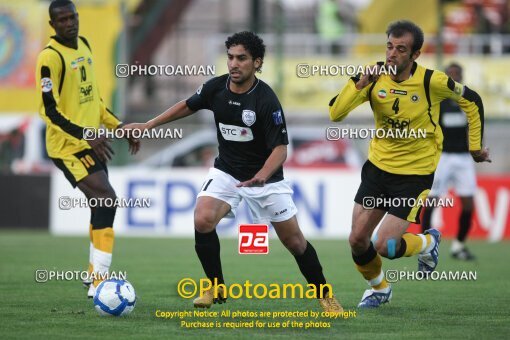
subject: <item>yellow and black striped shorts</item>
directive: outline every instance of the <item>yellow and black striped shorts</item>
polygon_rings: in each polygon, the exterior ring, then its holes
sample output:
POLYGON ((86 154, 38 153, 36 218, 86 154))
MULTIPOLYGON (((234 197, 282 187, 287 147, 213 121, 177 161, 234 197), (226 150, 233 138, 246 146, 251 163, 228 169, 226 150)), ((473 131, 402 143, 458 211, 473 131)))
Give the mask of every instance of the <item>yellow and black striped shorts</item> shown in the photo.
POLYGON ((93 173, 103 170, 108 173, 106 164, 99 159, 95 152, 91 149, 85 149, 72 155, 66 156, 62 158, 51 158, 55 165, 62 171, 73 187, 76 187, 78 182, 87 176, 93 173))
POLYGON ((413 223, 420 223, 420 214, 422 206, 417 203, 426 199, 432 185, 434 177, 434 173, 427 175, 408 175, 392 174, 380 169, 371 162, 367 160, 362 169, 360 186, 354 200, 357 203, 361 205, 366 209, 379 209, 387 212, 395 216, 413 223))

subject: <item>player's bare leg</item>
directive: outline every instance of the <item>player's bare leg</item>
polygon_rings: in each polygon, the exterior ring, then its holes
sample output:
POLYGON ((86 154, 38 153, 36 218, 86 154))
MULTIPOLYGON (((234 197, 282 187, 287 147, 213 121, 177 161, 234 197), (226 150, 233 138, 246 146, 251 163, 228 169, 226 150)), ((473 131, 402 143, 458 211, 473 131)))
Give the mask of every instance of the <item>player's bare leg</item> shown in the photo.
POLYGON ((316 288, 317 293, 321 307, 328 312, 342 313, 343 309, 333 294, 326 285, 326 280, 323 274, 321 265, 316 252, 312 245, 305 239, 299 227, 296 216, 285 221, 272 223, 279 238, 284 245, 294 256, 301 272, 309 284, 313 284, 316 288))
MULTIPOLYGON (((220 221, 231 209, 230 205, 223 201, 212 197, 204 196, 197 198, 197 202, 194 213, 195 235, 195 249, 207 277, 213 283, 215 278, 220 284, 224 284, 220 255, 220 244, 218 236, 216 232, 216 226, 220 221)), ((193 301, 195 307, 204 308, 208 308, 214 303, 221 303, 225 302, 225 294, 220 291, 217 297, 214 296, 214 289, 210 289, 193 301)))
MULTIPOLYGON (((94 211, 91 217, 93 250, 92 265, 94 272, 103 277, 108 274, 111 263, 114 239, 113 223, 116 211, 116 207, 99 206, 94 208, 94 211)), ((107 198, 116 199, 116 195, 114 190, 109 182, 105 171, 98 171, 86 177, 78 183, 78 187, 85 195, 87 199, 96 198, 107 198)), ((95 280, 91 288, 97 287, 101 280, 95 280)), ((88 295, 94 294, 89 290, 88 295)))

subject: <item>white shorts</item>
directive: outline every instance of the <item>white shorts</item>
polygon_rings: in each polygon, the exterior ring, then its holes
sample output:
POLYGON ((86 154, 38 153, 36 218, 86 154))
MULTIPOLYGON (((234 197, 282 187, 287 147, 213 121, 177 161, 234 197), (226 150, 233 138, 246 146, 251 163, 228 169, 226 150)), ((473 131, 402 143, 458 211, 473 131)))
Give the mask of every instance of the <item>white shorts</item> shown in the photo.
POLYGON ((197 197, 208 196, 224 201, 230 205, 231 210, 226 217, 235 218, 235 211, 243 198, 248 206, 252 216, 254 223, 282 222, 291 218, 298 212, 292 198, 293 191, 287 181, 283 180, 278 182, 266 184, 262 187, 235 187, 240 182, 228 174, 215 168, 210 168, 207 178, 200 192, 197 197))
POLYGON ((474 161, 469 153, 442 153, 438 166, 435 173, 433 185, 429 194, 429 196, 440 197, 445 195, 450 187, 454 188, 456 195, 463 197, 470 196, 474 196, 476 189, 476 178, 474 161))

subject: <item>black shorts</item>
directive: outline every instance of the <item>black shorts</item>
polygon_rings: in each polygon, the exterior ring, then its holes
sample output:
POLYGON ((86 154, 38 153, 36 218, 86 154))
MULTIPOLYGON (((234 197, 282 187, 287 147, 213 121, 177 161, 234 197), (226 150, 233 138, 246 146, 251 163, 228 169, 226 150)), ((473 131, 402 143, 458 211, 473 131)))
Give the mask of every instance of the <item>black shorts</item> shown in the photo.
POLYGON ((62 171, 73 187, 76 187, 78 182, 87 176, 93 173, 104 170, 107 174, 107 168, 105 163, 101 161, 92 149, 85 149, 72 155, 59 158, 51 158, 55 165, 62 171))
POLYGON ((420 200, 425 200, 432 186, 434 177, 434 173, 427 175, 402 175, 389 173, 378 168, 374 164, 367 160, 362 169, 361 178, 361 184, 355 197, 354 201, 362 206, 366 209, 378 209, 386 211, 390 214, 413 223, 420 223, 419 217, 421 209, 420 200))

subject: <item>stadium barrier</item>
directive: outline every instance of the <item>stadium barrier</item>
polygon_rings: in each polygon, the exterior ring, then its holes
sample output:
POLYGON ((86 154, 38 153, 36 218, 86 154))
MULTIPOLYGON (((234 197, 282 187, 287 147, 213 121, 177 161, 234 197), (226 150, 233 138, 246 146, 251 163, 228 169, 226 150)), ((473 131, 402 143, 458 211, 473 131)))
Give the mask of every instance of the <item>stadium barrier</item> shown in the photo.
POLYGON ((39 175, 24 175, 2 174, 0 177, 0 184, 2 199, 2 204, 0 204, 0 228, 12 229, 13 228, 48 229, 49 213, 49 209, 50 205, 48 199, 50 180, 50 176, 45 174, 39 175))
MULTIPOLYGON (((117 209, 115 224, 116 235, 131 236, 144 236, 193 237, 193 213, 196 196, 202 186, 208 169, 168 169, 162 170, 134 168, 112 168, 109 176, 119 198, 127 200, 139 198, 139 204, 129 204, 117 209)), ((334 169, 321 169, 305 170, 287 169, 285 173, 294 191, 294 199, 299 211, 298 218, 304 234, 310 238, 325 238, 346 239, 349 235, 354 197, 360 182, 360 172, 334 169)), ((475 223, 472 233, 474 237, 496 241, 510 238, 509 202, 510 198, 510 176, 488 177, 479 177, 479 189, 475 198, 476 206, 475 223)), ((77 190, 73 190, 63 175, 56 170, 52 175, 50 195, 50 231, 56 235, 86 235, 88 231, 89 209, 83 205, 71 207, 67 204, 62 205, 62 200, 74 199, 80 201, 84 196, 77 190)), ((459 208, 456 202, 453 208, 438 208, 433 220, 434 226, 439 227, 447 238, 456 234, 459 208)), ((218 228, 220 235, 233 237, 237 236, 238 224, 252 222, 246 205, 241 204, 238 210, 236 219, 223 219, 218 228)))

